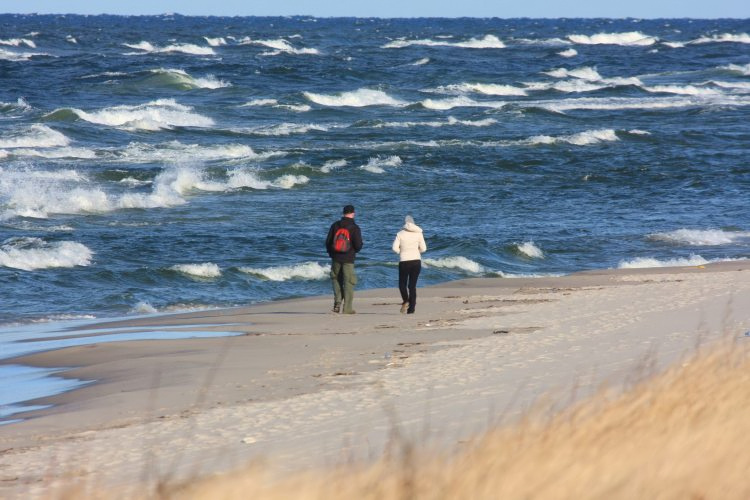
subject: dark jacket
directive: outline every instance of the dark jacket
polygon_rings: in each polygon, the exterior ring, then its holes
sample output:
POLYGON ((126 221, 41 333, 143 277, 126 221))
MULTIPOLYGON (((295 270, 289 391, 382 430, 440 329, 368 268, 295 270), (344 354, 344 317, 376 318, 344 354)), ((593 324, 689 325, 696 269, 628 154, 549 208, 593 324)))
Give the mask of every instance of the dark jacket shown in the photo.
POLYGON ((340 220, 332 224, 329 230, 326 240, 326 248, 329 255, 334 261, 344 263, 353 263, 355 259, 356 253, 360 251, 363 245, 363 242, 360 229, 353 219, 348 217, 342 217, 340 220), (336 231, 342 227, 348 229, 350 233, 351 248, 348 252, 344 253, 333 252, 333 241, 336 231))

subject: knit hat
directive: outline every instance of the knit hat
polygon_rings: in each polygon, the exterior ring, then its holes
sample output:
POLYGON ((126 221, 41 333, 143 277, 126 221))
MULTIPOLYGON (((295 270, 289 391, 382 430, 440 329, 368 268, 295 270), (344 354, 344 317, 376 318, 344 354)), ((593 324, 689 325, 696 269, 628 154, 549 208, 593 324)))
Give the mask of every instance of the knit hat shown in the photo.
POLYGON ((355 212, 354 206, 352 205, 346 205, 343 209, 343 213, 344 215, 351 214, 355 212))

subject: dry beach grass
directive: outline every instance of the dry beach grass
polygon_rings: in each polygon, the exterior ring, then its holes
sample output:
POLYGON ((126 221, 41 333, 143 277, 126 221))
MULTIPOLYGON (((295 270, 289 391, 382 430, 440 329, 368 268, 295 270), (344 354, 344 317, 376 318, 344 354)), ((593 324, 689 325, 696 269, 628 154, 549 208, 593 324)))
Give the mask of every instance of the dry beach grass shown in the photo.
POLYGON ((517 424, 500 427, 466 444, 453 455, 435 454, 400 440, 393 444, 390 455, 374 465, 365 467, 350 466, 274 480, 258 466, 232 474, 180 485, 162 486, 155 497, 182 499, 252 498, 279 499, 477 498, 572 499, 598 498, 617 499, 649 498, 678 499, 750 499, 750 361, 746 347, 734 343, 708 352, 703 352, 613 398, 602 393, 563 413, 545 419, 541 413, 529 415, 517 424))

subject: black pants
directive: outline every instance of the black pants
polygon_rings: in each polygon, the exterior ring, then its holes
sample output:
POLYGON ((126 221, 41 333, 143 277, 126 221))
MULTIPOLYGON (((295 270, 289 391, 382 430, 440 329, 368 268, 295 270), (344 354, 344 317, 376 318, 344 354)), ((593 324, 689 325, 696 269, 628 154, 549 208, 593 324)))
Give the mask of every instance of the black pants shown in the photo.
POLYGON ((404 303, 409 302, 408 312, 414 312, 416 304, 416 300, 417 296, 416 291, 417 280, 421 270, 421 260, 414 260, 399 262, 399 290, 404 303))

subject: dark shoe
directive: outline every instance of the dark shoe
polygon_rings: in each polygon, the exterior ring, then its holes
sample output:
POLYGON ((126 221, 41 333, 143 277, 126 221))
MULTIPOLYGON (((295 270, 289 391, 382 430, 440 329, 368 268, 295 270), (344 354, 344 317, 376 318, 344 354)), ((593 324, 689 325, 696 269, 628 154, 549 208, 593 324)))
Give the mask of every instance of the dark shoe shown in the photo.
POLYGON ((346 311, 347 310, 343 311, 343 314, 356 314, 356 310, 346 311))
POLYGON ((410 314, 414 314, 415 312, 415 310, 411 309, 410 309, 405 313, 410 314))
POLYGON ((332 311, 332 312, 337 313, 341 312, 340 311, 340 304, 334 304, 332 311))
POLYGON ((406 313, 406 312, 408 308, 408 302, 403 302, 400 309, 400 313, 406 313))

